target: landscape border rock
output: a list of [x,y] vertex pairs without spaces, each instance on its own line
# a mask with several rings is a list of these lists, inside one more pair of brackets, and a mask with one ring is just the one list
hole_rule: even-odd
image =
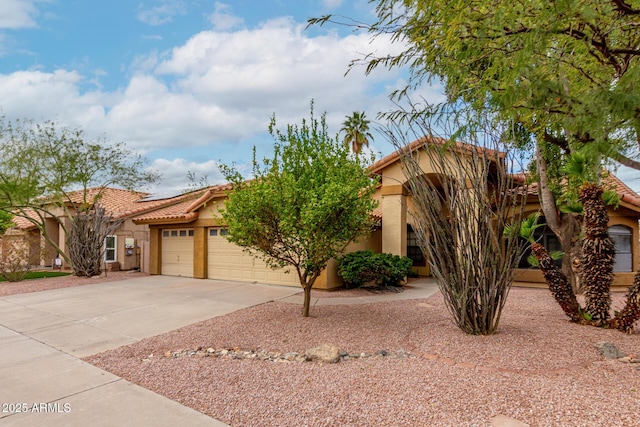
[[[161,357],[168,358],[191,357],[212,357],[239,360],[259,360],[277,362],[304,362],[317,360],[325,361],[316,357],[309,357],[307,354],[309,350],[303,354],[296,352],[272,352],[264,350],[252,350],[237,348],[225,348],[217,349],[200,347],[196,349],[181,349],[165,352]],[[334,362],[324,362],[331,363],[356,359],[377,358],[400,359],[414,358],[416,356],[402,349],[395,351],[381,350],[375,353],[370,354],[363,352],[354,352],[338,351],[337,356],[338,359]],[[145,363],[159,357],[152,354],[142,359]]]

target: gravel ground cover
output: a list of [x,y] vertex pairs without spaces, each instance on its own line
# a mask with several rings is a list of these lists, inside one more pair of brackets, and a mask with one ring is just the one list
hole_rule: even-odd
[[[629,359],[640,357],[640,334],[626,335],[616,331],[570,324],[546,289],[512,288],[497,334],[490,336],[466,336],[453,325],[440,294],[421,300],[313,307],[310,318],[301,318],[299,305],[272,302],[204,321],[131,345],[85,358],[88,362],[156,392],[234,426],[491,426],[494,417],[505,416],[533,426],[640,426],[640,363],[629,363]],[[346,358],[335,364],[239,357],[229,355],[257,353],[282,354],[300,353],[323,343],[331,343],[347,353],[365,356]],[[621,360],[604,358],[596,347],[598,342],[609,342],[631,357]],[[614,294],[614,308],[622,305],[622,294]],[[227,356],[219,357],[205,350],[224,352]],[[358,290],[349,290],[347,295],[357,296]]]
[[134,271],[120,271],[118,272],[111,272],[90,278],[84,277],[78,277],[72,275],[20,281],[21,282],[0,282],[0,296],[7,296],[17,294],[42,291],[45,290],[63,288],[75,286],[116,281],[138,277],[146,276],[148,274]]

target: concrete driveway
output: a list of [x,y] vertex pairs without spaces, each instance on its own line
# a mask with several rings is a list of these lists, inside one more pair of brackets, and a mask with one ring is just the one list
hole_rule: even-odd
[[0,297],[0,424],[4,426],[111,426],[115,425],[158,426],[223,426],[220,422],[79,360],[82,357],[122,346],[196,322],[258,304],[287,297],[300,292],[301,288],[223,281],[191,279],[165,276],[150,276],[135,279]]

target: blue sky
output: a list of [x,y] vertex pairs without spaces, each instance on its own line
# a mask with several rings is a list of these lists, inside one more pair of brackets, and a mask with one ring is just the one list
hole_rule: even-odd
[[[330,13],[343,15],[365,22],[374,21],[373,6],[366,0],[89,0],[2,0],[0,11],[0,113],[10,119],[56,120],[61,126],[82,127],[90,136],[104,134],[110,142],[123,142],[149,159],[149,166],[161,171],[163,178],[153,191],[180,191],[187,186],[187,171],[207,176],[210,183],[221,182],[216,162],[249,164],[254,144],[259,154],[269,156],[273,141],[266,131],[270,117],[274,112],[281,127],[308,117],[310,100],[314,99],[316,112],[326,111],[331,133],[337,133],[345,116],[357,110],[374,119],[379,112],[395,108],[387,96],[394,89],[404,87],[406,72],[378,70],[366,77],[361,67],[344,76],[350,61],[368,53],[387,54],[400,49],[384,37],[375,38],[336,26],[305,29],[307,19]],[[442,89],[437,86],[423,86],[418,95],[432,102],[443,101]],[[392,151],[391,144],[374,132],[373,151],[384,155]],[[638,171],[621,174],[629,184],[640,190]]]

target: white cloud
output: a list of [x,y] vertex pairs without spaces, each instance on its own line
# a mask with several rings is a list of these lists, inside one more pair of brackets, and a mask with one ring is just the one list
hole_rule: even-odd
[[52,119],[63,123],[74,124],[92,125],[104,118],[103,99],[100,93],[94,92],[86,92],[80,95],[79,86],[83,80],[82,76],[75,71],[57,70],[52,73],[48,73],[37,71],[21,71],[6,75],[0,74],[0,97],[2,104],[3,112],[11,118],[22,118],[40,120]]
[[187,13],[186,7],[183,0],[160,0],[156,6],[147,6],[141,3],[138,9],[137,18],[142,22],[152,26],[156,26],[171,22],[176,15],[183,15]]
[[[3,112],[10,118],[54,119],[64,125],[80,126],[92,135],[104,133],[109,141],[125,141],[130,147],[151,158],[174,157],[194,159],[208,167],[208,160],[249,162],[251,155],[251,146],[257,145],[259,156],[268,155],[272,141],[266,132],[270,117],[275,112],[280,128],[308,117],[310,100],[315,99],[316,114],[326,111],[331,132],[338,132],[346,115],[356,110],[364,110],[372,121],[378,112],[389,108],[387,88],[398,84],[403,76],[397,71],[377,70],[367,77],[360,68],[344,76],[350,61],[357,55],[375,51],[382,55],[396,49],[387,38],[379,37],[372,42],[366,33],[340,37],[335,32],[311,38],[302,25],[284,18],[265,22],[256,28],[233,31],[207,31],[196,34],[185,43],[167,52],[151,52],[138,56],[132,63],[131,77],[123,88],[110,92],[95,89],[90,80],[74,70],[58,70],[53,72],[23,71],[0,75],[0,96]],[[163,173],[178,173],[183,180],[189,167],[177,163],[159,168]]]
[[37,9],[35,5],[36,0],[3,0],[0,9],[0,29],[13,29],[35,27],[37,26],[34,17],[37,13]]
[[195,162],[186,160],[182,158],[178,158],[170,160],[162,158],[153,161],[148,168],[162,172],[162,182],[156,186],[152,188],[152,192],[157,193],[178,194],[185,191],[189,187],[190,183],[187,177],[187,173],[193,173],[196,179],[196,184],[203,180],[210,185],[220,184],[225,181],[218,168],[218,162],[211,160],[203,162]]
[[336,9],[342,5],[343,1],[344,0],[322,0],[322,3],[325,8],[332,9]]
[[209,16],[209,20],[213,26],[214,29],[220,31],[224,31],[239,27],[243,25],[244,21],[242,18],[230,13],[231,7],[225,3],[215,2],[214,12]]

